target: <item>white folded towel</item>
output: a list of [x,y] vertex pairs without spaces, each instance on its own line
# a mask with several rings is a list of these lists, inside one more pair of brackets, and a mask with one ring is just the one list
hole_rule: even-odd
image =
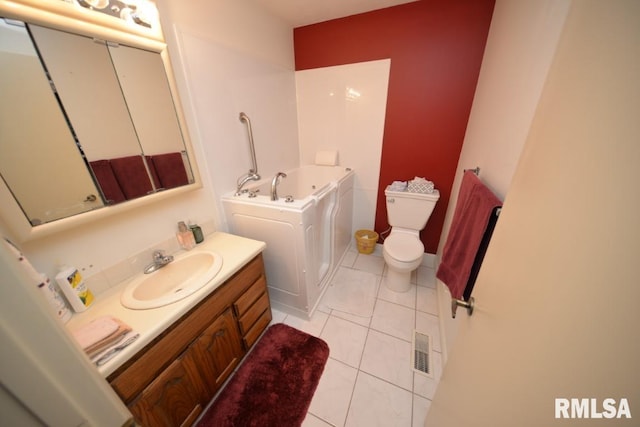
[[426,179],[422,177],[416,177],[412,180],[408,182],[407,191],[417,193],[423,193],[430,194],[434,192],[435,186],[433,182]]
[[395,181],[389,186],[389,190],[394,191],[406,191],[407,187],[407,182],[403,181]]

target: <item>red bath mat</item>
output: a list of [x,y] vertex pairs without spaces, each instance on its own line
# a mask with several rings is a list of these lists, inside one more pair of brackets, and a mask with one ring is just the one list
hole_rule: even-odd
[[199,421],[198,427],[285,426],[300,426],[305,418],[307,411],[329,355],[329,347],[324,341],[284,324],[275,324],[270,327],[220,394]]

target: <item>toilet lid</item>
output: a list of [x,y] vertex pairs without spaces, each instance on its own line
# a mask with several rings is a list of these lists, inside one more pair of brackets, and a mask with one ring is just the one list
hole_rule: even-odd
[[414,260],[419,257],[424,253],[424,246],[420,240],[415,237],[407,235],[398,235],[391,235],[384,240],[384,247],[389,256],[400,261],[408,262]]

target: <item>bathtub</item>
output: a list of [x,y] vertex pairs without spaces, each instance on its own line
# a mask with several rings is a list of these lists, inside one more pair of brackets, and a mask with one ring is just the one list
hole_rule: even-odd
[[315,310],[325,290],[331,276],[350,245],[352,224],[354,171],[338,166],[321,166],[309,165],[285,172],[287,177],[281,178],[277,190],[279,200],[272,202],[270,193],[272,176],[247,188],[248,192],[238,196],[233,193],[226,194],[222,199],[230,231],[235,234],[266,242],[267,247],[263,254],[271,303],[275,308],[308,319]]

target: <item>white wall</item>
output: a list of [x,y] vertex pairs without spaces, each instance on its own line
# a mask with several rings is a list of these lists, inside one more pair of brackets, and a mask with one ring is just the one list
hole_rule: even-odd
[[390,65],[390,59],[299,71],[296,73],[300,159],[300,165],[314,164],[316,152],[323,150],[337,150],[339,154],[339,165],[355,169],[354,196],[353,230],[364,228],[373,229],[377,197]]
[[[451,224],[464,169],[480,167],[480,179],[502,199],[506,196],[534,115],[570,4],[570,0],[533,0],[521,1],[497,0],[495,7],[475,96],[453,186],[451,200],[448,209],[438,251],[438,259],[441,255]],[[452,319],[450,305],[451,297],[447,287],[438,280],[438,294],[440,310],[440,318],[443,323],[443,347],[444,357],[455,339],[457,328],[456,320]]]
[[245,112],[249,117],[252,125],[258,171],[263,178],[271,178],[276,172],[298,167],[298,145],[292,28],[265,12],[254,2],[208,1],[189,2],[188,6],[177,0],[159,0],[158,5],[179,85],[183,93],[188,93],[191,103],[185,107],[192,118],[191,127],[195,129],[201,142],[201,154],[207,165],[207,171],[203,173],[212,184],[222,229],[227,229],[219,196],[234,190],[238,178],[247,173],[251,166],[248,135],[245,124],[239,121],[239,112]]

